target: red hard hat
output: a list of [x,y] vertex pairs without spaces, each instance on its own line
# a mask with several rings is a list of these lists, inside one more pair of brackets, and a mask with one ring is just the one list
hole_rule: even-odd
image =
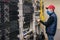
[[55,7],[54,5],[48,5],[50,6],[46,7],[46,9],[53,9],[54,11]]

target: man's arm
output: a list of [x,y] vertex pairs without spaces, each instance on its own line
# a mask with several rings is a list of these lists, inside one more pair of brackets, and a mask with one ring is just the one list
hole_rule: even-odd
[[48,27],[49,26],[54,22],[54,17],[51,16],[47,21],[47,22],[40,21],[42,24]]

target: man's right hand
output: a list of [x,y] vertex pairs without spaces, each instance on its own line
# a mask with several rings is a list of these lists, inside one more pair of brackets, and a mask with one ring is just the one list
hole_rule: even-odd
[[40,24],[40,19],[36,19],[37,23]]
[[40,22],[40,19],[35,20],[38,22]]

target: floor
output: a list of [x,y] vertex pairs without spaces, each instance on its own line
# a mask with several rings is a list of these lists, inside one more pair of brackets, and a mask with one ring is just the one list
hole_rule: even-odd
[[60,29],[58,29],[55,36],[54,40],[60,40]]

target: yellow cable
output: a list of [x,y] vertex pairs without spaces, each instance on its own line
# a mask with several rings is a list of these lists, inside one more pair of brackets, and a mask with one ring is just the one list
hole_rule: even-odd
[[45,17],[44,16],[43,4],[43,2],[44,1],[40,0],[40,20],[44,21]]

